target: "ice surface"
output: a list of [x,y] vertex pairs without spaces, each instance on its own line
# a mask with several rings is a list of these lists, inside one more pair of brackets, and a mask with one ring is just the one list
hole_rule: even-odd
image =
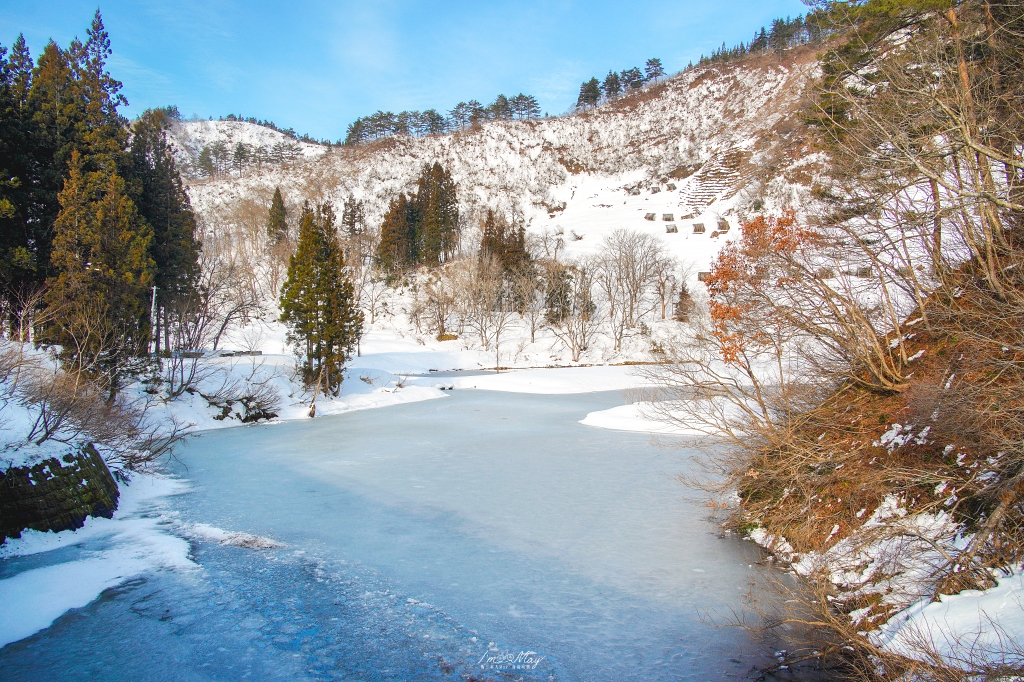
[[[9,680],[77,678],[100,674],[106,679],[456,679],[463,675],[500,676],[474,667],[489,649],[512,655],[532,651],[543,659],[535,670],[515,672],[529,680],[715,679],[745,674],[759,657],[742,631],[717,629],[701,621],[701,613],[722,614],[743,604],[754,546],[721,538],[672,476],[688,467],[685,455],[655,449],[644,435],[587,428],[577,422],[587,414],[621,403],[618,394],[535,395],[457,389],[449,398],[306,421],[206,432],[181,453],[179,473],[190,480],[191,492],[172,498],[178,532],[192,536],[194,570],[159,571],[105,593],[102,599],[58,619],[52,627],[0,650],[0,664]],[[284,545],[255,549],[222,541],[240,534]],[[37,561],[68,559],[57,552],[34,555]]]

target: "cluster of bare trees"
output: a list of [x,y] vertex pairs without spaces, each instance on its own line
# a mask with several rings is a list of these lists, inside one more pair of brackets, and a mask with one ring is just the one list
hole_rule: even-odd
[[691,272],[667,253],[661,241],[647,234],[621,229],[609,234],[596,254],[567,259],[563,257],[564,243],[559,234],[545,233],[530,239],[530,265],[508,272],[496,259],[480,254],[466,255],[429,273],[418,291],[409,315],[417,329],[426,330],[443,340],[471,334],[484,350],[494,350],[499,366],[501,342],[515,326],[529,333],[530,343],[536,342],[538,330],[547,329],[568,351],[576,363],[599,335],[609,338],[613,352],[623,351],[623,341],[633,335],[649,335],[653,321],[672,317],[673,307]]

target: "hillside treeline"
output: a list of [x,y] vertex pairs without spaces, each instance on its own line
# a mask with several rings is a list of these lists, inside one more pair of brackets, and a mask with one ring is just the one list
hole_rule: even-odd
[[542,112],[535,97],[521,93],[512,97],[500,95],[487,106],[475,100],[459,103],[446,115],[433,109],[422,111],[403,111],[397,114],[381,111],[366,117],[359,118],[348,127],[344,145],[354,145],[395,135],[422,136],[447,133],[462,130],[479,122],[491,120],[526,120],[539,118]]

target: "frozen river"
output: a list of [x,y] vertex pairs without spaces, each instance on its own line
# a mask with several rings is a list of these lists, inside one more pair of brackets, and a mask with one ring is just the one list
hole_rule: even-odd
[[313,420],[206,432],[183,449],[172,470],[190,481],[191,491],[170,500],[180,530],[199,524],[269,538],[282,545],[270,550],[228,545],[194,534],[192,556],[199,569],[157,572],[108,591],[89,606],[66,614],[51,627],[0,651],[0,669],[4,680],[334,680],[712,680],[745,677],[764,658],[741,630],[710,625],[706,618],[743,606],[757,552],[751,544],[718,537],[717,529],[674,477],[689,467],[685,453],[654,447],[646,435],[596,429],[576,423],[588,413],[621,404],[621,395],[607,393],[549,396],[464,390],[442,399]]

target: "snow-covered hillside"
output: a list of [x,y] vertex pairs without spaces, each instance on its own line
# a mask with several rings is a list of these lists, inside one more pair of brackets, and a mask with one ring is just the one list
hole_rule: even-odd
[[[563,230],[569,245],[566,255],[591,250],[606,232],[621,226],[663,235],[675,254],[705,265],[723,240],[716,239],[720,218],[732,224],[757,200],[769,208],[800,203],[817,161],[790,138],[803,90],[815,67],[813,56],[790,53],[782,62],[767,60],[690,70],[635,95],[578,115],[534,121],[494,121],[463,132],[420,138],[396,137],[357,148],[303,148],[303,159],[293,164],[265,167],[241,177],[227,177],[192,183],[189,192],[199,213],[210,215],[245,198],[266,201],[278,185],[291,206],[308,199],[333,201],[338,209],[348,195],[364,201],[368,222],[378,225],[392,197],[410,190],[423,165],[440,160],[459,185],[463,213],[472,225],[484,208],[520,212],[533,232]],[[229,146],[243,140],[266,145],[275,131],[240,122],[183,123],[176,132],[175,145],[192,153],[219,140]],[[694,223],[705,225],[703,234],[694,234]],[[763,180],[769,165],[773,169],[771,182]]]
[[197,175],[199,171],[200,157],[205,148],[214,157],[233,158],[241,144],[247,165],[259,169],[264,166],[318,158],[326,152],[327,147],[298,140],[271,128],[256,124],[237,121],[199,121],[177,121],[171,128],[171,143],[175,153],[176,162],[186,175]]

